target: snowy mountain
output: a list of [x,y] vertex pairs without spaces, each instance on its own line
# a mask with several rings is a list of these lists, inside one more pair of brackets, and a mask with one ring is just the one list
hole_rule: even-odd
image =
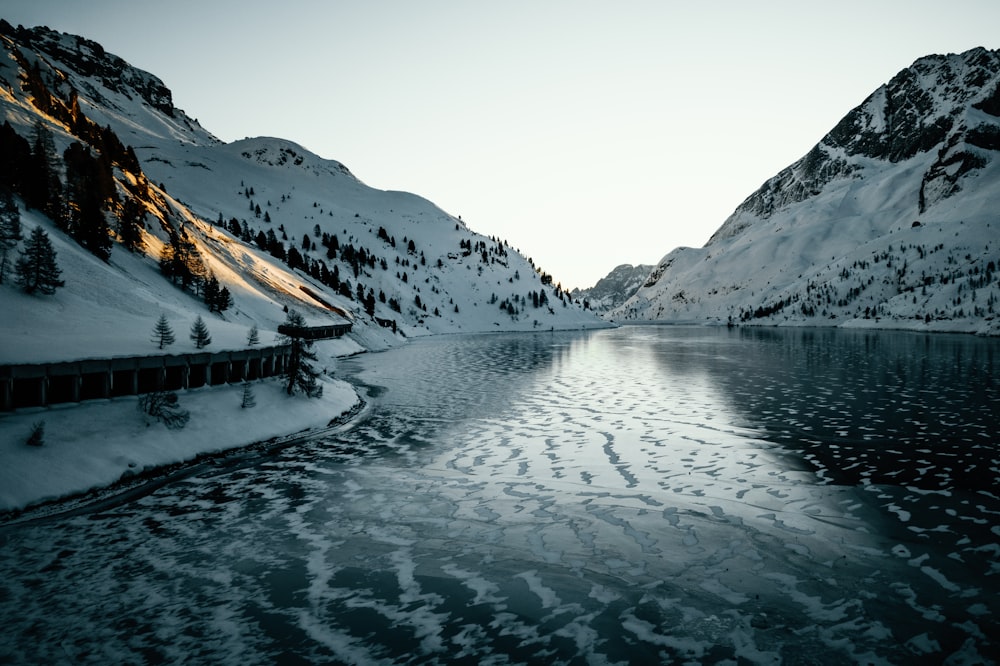
[[650,265],[643,265],[633,266],[628,263],[615,267],[606,277],[600,279],[593,287],[586,289],[572,289],[571,294],[574,301],[586,302],[588,307],[597,312],[607,312],[620,306],[632,296],[643,285],[654,266]]
[[[218,350],[242,347],[249,327],[256,324],[265,343],[285,317],[285,308],[299,310],[310,324],[352,321],[355,348],[378,349],[413,336],[437,333],[589,327],[603,325],[506,241],[482,235],[418,195],[369,188],[339,162],[321,158],[295,143],[275,138],[251,138],[225,145],[172,103],[171,93],[157,77],[134,68],[92,41],[40,27],[27,29],[0,22],[0,122],[6,121],[2,139],[19,151],[34,150],[39,132],[51,136],[53,166],[67,192],[73,186],[67,154],[108,176],[100,211],[112,237],[107,258],[79,232],[82,203],[68,199],[63,217],[17,199],[25,233],[40,225],[52,238],[65,285],[52,296],[25,295],[8,277],[0,287],[0,307],[8,314],[0,322],[0,362],[22,362],[151,352],[150,331],[162,312],[182,331],[199,315],[206,317]],[[213,308],[204,294],[213,280],[231,296],[231,307]],[[143,220],[134,252],[125,248],[131,209]],[[194,350],[181,334],[173,352]],[[9,171],[22,172],[16,161]]]
[[680,248],[663,257],[635,296],[607,316],[619,319],[814,325],[897,327],[999,334],[1000,218],[1000,52],[978,48],[964,53],[923,57],[873,93],[841,120],[810,152],[766,182],[737,208],[702,249]]

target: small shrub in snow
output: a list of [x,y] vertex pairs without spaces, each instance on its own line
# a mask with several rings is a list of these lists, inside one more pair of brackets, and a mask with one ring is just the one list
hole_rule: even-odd
[[157,391],[140,396],[137,407],[140,411],[161,421],[168,429],[182,429],[190,419],[190,413],[180,407],[176,393],[165,391]]
[[25,443],[32,446],[42,446],[44,443],[44,431],[45,421],[40,421],[33,423],[31,432]]

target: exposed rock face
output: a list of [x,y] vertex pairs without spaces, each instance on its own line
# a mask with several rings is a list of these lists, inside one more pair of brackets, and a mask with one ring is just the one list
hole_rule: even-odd
[[[899,73],[850,112],[802,158],[774,176],[737,207],[702,249],[678,249],[663,258],[636,295],[609,316],[642,319],[787,322],[842,325],[863,320],[921,321],[925,326],[961,330],[993,330],[996,281],[984,286],[979,276],[1000,259],[995,203],[1000,195],[1000,52],[978,48],[959,54],[927,56]],[[971,288],[986,299],[972,308],[963,306]],[[953,266],[962,261],[962,276],[975,284],[956,286]]]
[[570,293],[573,300],[587,301],[590,308],[598,312],[604,312],[620,306],[640,288],[654,267],[650,265],[643,265],[633,266],[629,264],[624,264],[615,268],[605,277],[601,279],[592,287],[588,289],[575,289]]
[[790,205],[820,194],[825,186],[835,180],[847,177],[864,178],[863,170],[869,159],[898,164],[921,154],[936,153],[936,158],[924,171],[918,196],[919,212],[958,191],[963,176],[984,166],[988,157],[981,154],[981,149],[996,151],[1000,145],[1000,127],[996,120],[1000,106],[1000,52],[978,48],[960,55],[936,55],[923,58],[898,74],[845,116],[825,137],[802,158],[772,178],[740,205],[709,242],[737,234],[750,224],[750,215],[765,219]]
[[[59,247],[66,285],[62,298],[94,320],[111,321],[122,331],[171,301],[175,311],[227,313],[218,326],[275,328],[292,309],[317,322],[352,320],[352,336],[362,348],[377,349],[414,335],[473,331],[574,329],[607,326],[596,315],[571,302],[551,276],[538,274],[530,261],[506,243],[472,231],[467,225],[416,194],[369,188],[339,162],[323,158],[288,140],[260,136],[224,144],[173,105],[171,93],[159,78],[133,67],[93,41],[43,28],[15,28],[0,19],[0,186],[32,201],[32,220],[60,240],[77,240]],[[45,325],[43,308],[24,308],[18,315],[19,330],[46,331],[55,350],[73,328]],[[103,281],[93,282],[87,267],[95,257],[112,268]],[[84,355],[103,355],[108,334],[86,339]],[[0,341],[11,332],[8,319],[0,318]],[[116,346],[132,344],[132,337],[117,340]],[[149,270],[158,271],[161,280],[149,280]],[[30,180],[24,174],[26,164],[33,167]]]
[[15,28],[5,21],[0,20],[0,33],[11,37],[21,44],[51,57],[84,77],[93,79],[101,84],[88,86],[86,92],[97,101],[106,103],[107,99],[101,93],[101,87],[121,94],[128,98],[138,96],[152,107],[173,118],[175,112],[171,92],[158,77],[133,67],[119,57],[106,52],[100,44],[82,37],[60,33],[44,27],[25,28],[21,27]]

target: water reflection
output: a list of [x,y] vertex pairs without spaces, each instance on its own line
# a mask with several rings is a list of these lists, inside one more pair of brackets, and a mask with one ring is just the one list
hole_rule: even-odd
[[809,662],[821,653],[826,662],[982,661],[997,650],[997,496],[981,484],[980,459],[996,483],[994,341],[854,332],[644,328],[593,332],[439,338],[344,363],[341,369],[367,385],[373,406],[363,422],[341,435],[287,450],[252,467],[213,470],[181,480],[130,504],[99,513],[7,529],[0,557],[0,620],[13,638],[0,648],[0,662],[126,662],[529,663]]
[[806,456],[828,481],[845,484],[872,483],[906,484],[928,490],[989,489],[996,483],[996,443],[993,436],[1000,428],[1000,387],[996,384],[995,341],[965,336],[861,331],[740,329],[734,351],[752,349],[753,354],[727,355],[728,362],[702,364],[748,422],[767,429],[767,438]]

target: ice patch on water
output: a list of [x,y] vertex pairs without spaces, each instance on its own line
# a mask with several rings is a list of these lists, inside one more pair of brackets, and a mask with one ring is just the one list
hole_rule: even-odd
[[538,597],[543,608],[552,608],[560,606],[561,602],[554,590],[544,585],[536,570],[531,570],[514,575],[514,577],[524,580],[530,591]]
[[607,605],[621,598],[619,594],[612,590],[602,585],[594,583],[591,587],[588,597],[592,598],[601,603]]
[[449,562],[442,567],[443,572],[458,579],[476,595],[470,603],[474,605],[486,603],[493,604],[499,609],[504,609],[503,598],[500,594],[500,587],[473,571],[465,570]]
[[[735,627],[729,635],[729,640],[733,645],[735,656],[739,659],[755,664],[779,664],[782,660],[780,652],[760,649],[754,639],[754,632],[752,628],[747,626],[752,621],[748,618],[737,616],[737,621],[742,620],[743,626]],[[732,663],[741,663],[737,661]]]
[[906,647],[918,654],[930,654],[940,652],[941,648],[940,644],[926,633],[922,633],[909,639],[906,643]]
[[799,555],[808,557],[810,554],[810,549],[803,545],[789,542],[785,544],[785,548],[792,551]]
[[391,664],[391,659],[378,659],[367,648],[362,645],[360,640],[341,630],[329,627],[326,623],[303,610],[298,617],[298,625],[312,640],[326,648],[335,656],[336,660],[344,663]]
[[799,590],[800,581],[793,575],[771,572],[763,575],[764,578],[774,581],[780,588],[783,594],[787,595],[790,599],[803,607],[809,618],[825,624],[842,622],[847,618],[849,609],[855,609],[859,604],[859,600],[839,599],[829,603],[824,603],[820,597],[807,594]]
[[630,611],[622,615],[622,628],[636,636],[639,640],[650,644],[664,646],[676,651],[683,657],[697,659],[704,657],[706,651],[712,644],[707,641],[700,641],[690,637],[683,637],[658,633],[657,628],[652,624],[635,616]]
[[936,608],[929,608],[919,603],[917,599],[917,595],[910,585],[900,582],[895,582],[891,584],[891,588],[904,599],[908,606],[917,612],[923,619],[934,622],[941,623],[945,622],[947,618]]
[[723,599],[729,604],[738,606],[745,603],[750,599],[747,595],[733,590],[726,586],[718,580],[710,578],[701,582],[699,587]]
[[960,591],[961,588],[950,581],[938,570],[929,566],[921,566],[920,570],[948,591],[955,592]]
[[905,522],[909,522],[911,516],[910,512],[904,510],[896,504],[891,504],[886,507],[888,511],[897,515],[900,521]]

